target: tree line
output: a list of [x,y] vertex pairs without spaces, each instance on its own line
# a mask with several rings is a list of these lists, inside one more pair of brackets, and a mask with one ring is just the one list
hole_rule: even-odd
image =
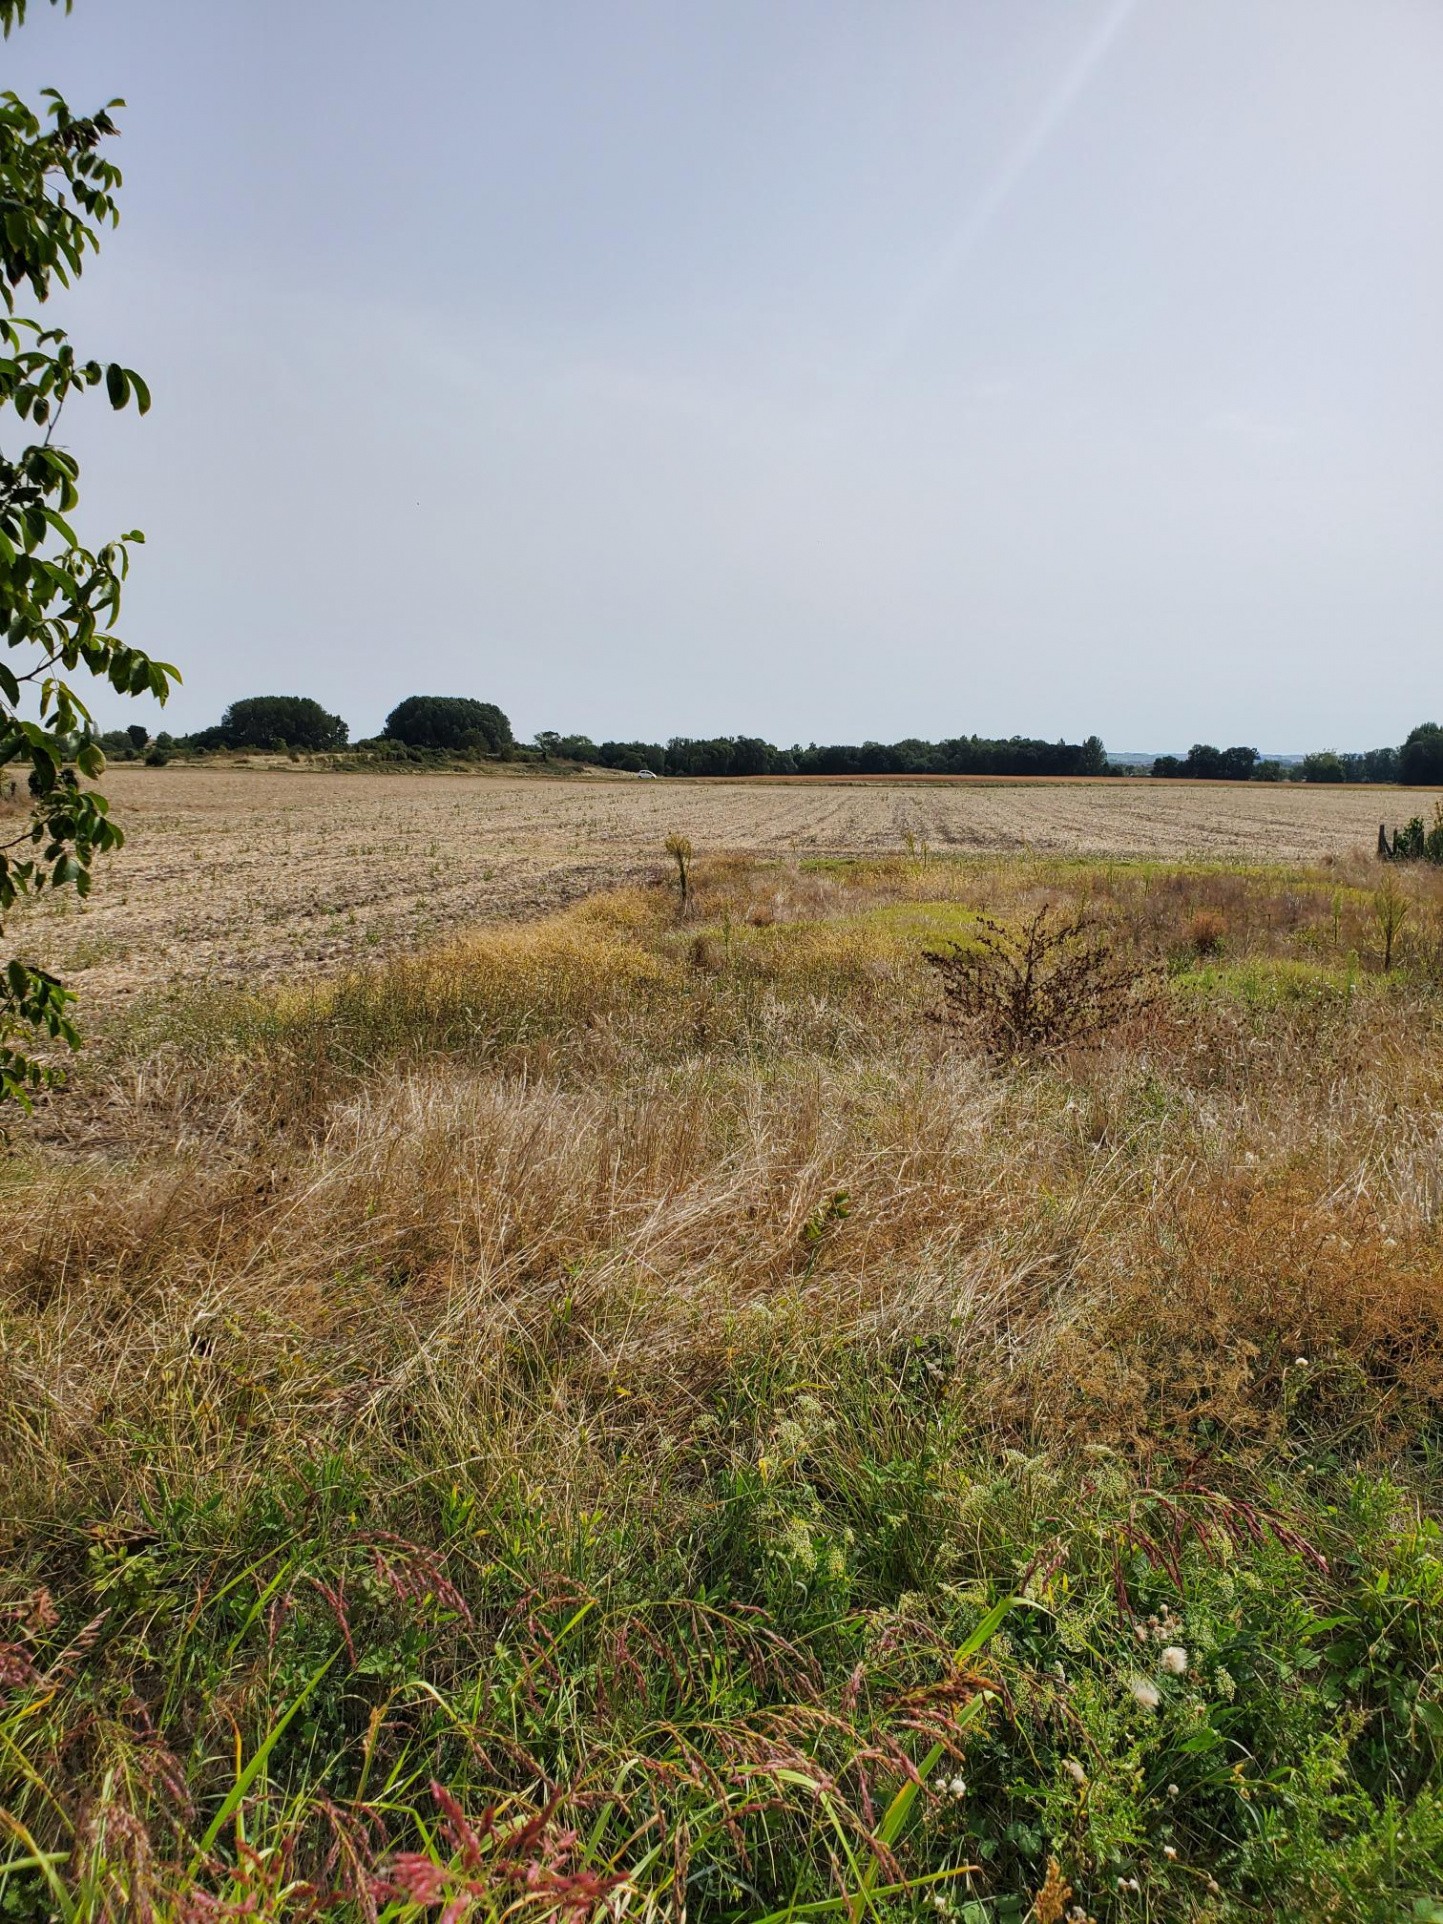
[[659,776],[858,775],[974,774],[979,775],[1101,775],[1110,772],[1104,745],[1096,735],[1081,743],[1053,742],[1017,737],[999,741],[972,735],[931,742],[911,738],[890,745],[876,742],[779,747],[763,739],[744,736],[709,738],[674,737],[666,743],[607,741],[597,744],[587,736],[541,731],[535,741],[547,758],[636,772],[646,769]]
[[1282,781],[1292,779],[1316,784],[1365,783],[1400,783],[1404,785],[1429,785],[1443,783],[1443,731],[1436,722],[1415,726],[1402,745],[1349,754],[1326,751],[1310,753],[1292,766],[1261,758],[1255,748],[1240,746],[1221,749],[1209,744],[1195,744],[1186,757],[1162,756],[1153,761],[1151,775],[1161,779]]
[[[185,737],[158,736],[152,744],[137,726],[98,738],[112,757],[166,759],[171,752],[254,751],[333,754],[346,749],[383,759],[472,758],[557,762],[661,776],[880,775],[1104,776],[1140,773],[1110,761],[1098,735],[1076,742],[969,735],[930,741],[914,738],[888,743],[777,745],[757,736],[735,735],[707,738],[676,736],[667,741],[595,740],[584,734],[542,729],[529,744],[517,742],[508,718],[498,705],[465,697],[411,696],[391,711],[379,735],[352,744],[346,721],[305,696],[257,696],[231,703],[218,724]],[[1158,779],[1443,785],[1443,727],[1427,722],[1413,729],[1403,744],[1359,753],[1313,752],[1292,765],[1265,758],[1254,747],[1194,744],[1186,756],[1156,757],[1149,772]]]
[[99,739],[106,751],[129,759],[144,751],[149,760],[177,750],[201,754],[218,750],[333,754],[348,748],[384,757],[430,755],[570,762],[635,773],[681,776],[956,774],[1027,775],[1103,775],[1110,772],[1105,747],[1096,735],[1078,744],[1016,737],[998,741],[974,735],[934,742],[912,739],[889,743],[778,746],[755,736],[673,737],[668,742],[594,741],[586,735],[541,731],[530,745],[516,742],[508,717],[496,704],[462,697],[412,696],[392,710],[378,736],[351,744],[346,722],[309,697],[259,696],[231,703],[218,724],[184,737],[158,736],[152,744],[142,730],[116,731]]

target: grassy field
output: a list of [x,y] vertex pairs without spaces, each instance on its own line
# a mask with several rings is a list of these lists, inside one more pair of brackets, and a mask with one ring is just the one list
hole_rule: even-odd
[[[44,941],[133,943],[90,967],[96,1048],[0,1162],[0,1686],[0,1918],[634,1918],[906,1920],[1443,1919],[1443,1294],[1443,892],[1433,871],[1407,871],[1394,969],[1382,972],[1374,796],[1093,788],[893,791],[234,776],[133,775],[121,798],[137,834],[87,916],[32,926]],[[1009,1054],[996,1027],[947,1025],[929,950],[1023,929],[1042,907],[1081,913],[1128,994],[1091,1044]],[[676,829],[701,850],[684,907],[660,842]],[[341,933],[294,941],[296,927],[337,911]]]

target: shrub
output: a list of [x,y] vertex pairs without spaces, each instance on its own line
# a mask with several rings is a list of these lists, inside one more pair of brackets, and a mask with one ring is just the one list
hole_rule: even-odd
[[1200,956],[1213,955],[1221,951],[1228,931],[1226,919],[1216,911],[1204,908],[1196,911],[1191,918],[1189,926],[1189,938],[1191,945]]
[[978,917],[974,946],[925,951],[926,959],[941,977],[946,1021],[972,1030],[990,1051],[1001,1056],[1049,1054],[1089,1041],[1135,1014],[1149,998],[1153,971],[1117,958],[1098,926],[1083,912],[1054,922],[1052,907],[1044,905],[1016,935],[988,917]]
[[1443,801],[1435,805],[1432,827],[1427,827],[1421,816],[1412,817],[1403,828],[1395,830],[1390,849],[1385,832],[1380,830],[1379,855],[1396,860],[1425,860],[1443,867]]
[[497,705],[464,697],[413,696],[401,702],[387,717],[382,736],[416,748],[428,748],[452,753],[508,757],[515,747],[509,719]]

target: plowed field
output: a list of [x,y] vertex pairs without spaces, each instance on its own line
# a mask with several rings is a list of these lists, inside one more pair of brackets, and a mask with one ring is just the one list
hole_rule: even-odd
[[698,853],[734,850],[784,858],[899,851],[908,837],[941,851],[1304,861],[1372,847],[1379,821],[1431,813],[1432,796],[1353,788],[1108,781],[1014,784],[694,782],[329,773],[267,768],[116,768],[106,784],[129,838],[124,852],[101,868],[91,901],[34,908],[16,926],[29,950],[81,980],[88,997],[177,981],[243,982],[330,968],[474,921],[535,913],[655,866],[668,832],[689,835]]

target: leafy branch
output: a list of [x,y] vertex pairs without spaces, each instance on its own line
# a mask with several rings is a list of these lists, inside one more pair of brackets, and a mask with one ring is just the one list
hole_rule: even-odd
[[[0,409],[38,434],[0,459],[0,771],[13,764],[25,773],[30,807],[26,829],[0,847],[0,937],[20,897],[58,888],[88,894],[93,860],[124,841],[104,796],[89,786],[105,769],[88,706],[71,678],[85,675],[123,695],[166,698],[179,672],[123,641],[113,630],[137,530],[92,549],[81,541],[70,519],[79,501],[79,463],[55,438],[63,412],[72,396],[102,387],[112,408],[150,409],[149,386],[132,368],[78,357],[65,332],[16,311],[18,299],[46,302],[54,286],[70,287],[99,246],[100,230],[117,224],[121,172],[101,148],[118,133],[115,99],[93,115],[75,115],[57,91],[46,89],[42,115],[8,91],[0,96]],[[68,1013],[73,993],[49,972],[17,956],[0,959],[0,1102],[28,1104],[32,1092],[60,1077],[28,1052],[38,1040],[78,1047],[79,1037]],[[26,19],[26,0],[0,0],[0,30],[7,36]]]

